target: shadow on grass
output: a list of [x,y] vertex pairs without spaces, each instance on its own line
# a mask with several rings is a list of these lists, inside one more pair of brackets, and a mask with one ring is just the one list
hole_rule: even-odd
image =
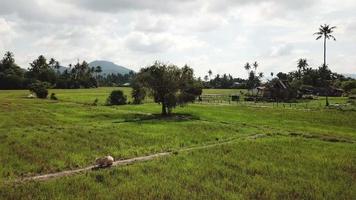
[[201,119],[197,116],[190,114],[184,113],[181,113],[177,114],[173,114],[165,116],[164,116],[160,114],[131,114],[125,115],[123,120],[117,121],[112,122],[114,123],[120,123],[135,122],[139,123],[150,122],[180,122],[196,120],[200,120]]

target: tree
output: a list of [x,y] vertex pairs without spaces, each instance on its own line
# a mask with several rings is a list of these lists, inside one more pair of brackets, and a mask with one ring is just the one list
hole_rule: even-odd
[[[320,40],[318,39],[323,38],[324,40],[324,62],[322,67],[325,68],[327,68],[326,59],[326,40],[333,39],[335,42],[336,40],[336,38],[330,33],[334,33],[333,32],[336,27],[335,26],[331,27],[329,26],[331,25],[323,24],[325,25],[320,25],[319,31],[313,34],[316,35],[318,35],[317,36],[316,40]],[[328,94],[326,94],[326,106],[330,105],[329,104],[328,99]]]
[[307,59],[304,59],[302,58],[298,60],[297,69],[298,67],[298,77],[300,80],[302,76],[302,72],[304,72],[309,65],[307,62]]
[[24,74],[24,70],[19,67],[15,62],[14,55],[10,52],[6,52],[2,60],[0,60],[0,89],[19,89],[24,88],[25,81]]
[[252,89],[257,86],[260,85],[261,81],[260,79],[263,77],[263,72],[257,73],[257,69],[259,65],[258,64],[256,60],[252,65],[254,69],[253,71],[252,68],[249,62],[246,63],[244,67],[247,72],[248,72],[248,76],[247,83],[246,82],[247,89]]
[[110,105],[125,105],[127,100],[127,98],[121,90],[114,90],[114,92],[113,90],[107,100],[107,104]]
[[162,110],[161,114],[166,115],[171,113],[172,109],[178,105],[183,105],[189,102],[194,102],[197,96],[201,95],[202,91],[202,83],[196,79],[194,77],[193,69],[187,66],[187,65],[182,68],[178,68],[177,66],[173,65],[167,65],[156,61],[153,65],[142,69],[140,71],[136,76],[135,80],[140,86],[146,88],[153,97],[154,101],[162,105]]
[[297,68],[302,71],[305,71],[306,69],[309,65],[307,61],[307,59],[300,58],[298,61],[298,63]]
[[244,67],[246,71],[247,69],[248,73],[251,68],[251,64],[250,66],[249,62],[247,62]]
[[47,62],[47,59],[42,55],[40,55],[40,56],[31,63],[30,62],[30,67],[26,75],[28,78],[32,79],[32,83],[33,82],[37,80],[43,82],[47,82],[53,84],[57,83],[56,82],[57,76],[56,72],[59,68],[59,63],[52,58],[51,58],[49,62]]
[[45,82],[42,82],[38,81],[30,85],[30,89],[29,90],[34,93],[35,93],[37,97],[43,99],[47,98],[48,94],[48,90],[47,89],[49,86],[49,84]]
[[263,78],[264,75],[263,72],[260,72],[258,75],[259,78]]
[[209,77],[210,80],[212,75],[213,74],[211,70],[209,69],[208,73]]
[[141,85],[140,84],[139,79],[138,81],[139,76],[136,76],[133,80],[131,84],[132,88],[131,97],[132,95],[133,100],[133,104],[141,104],[143,101],[146,95],[146,92],[143,86]]
[[205,75],[204,77],[204,81],[207,82],[209,79],[208,75]]
[[97,75],[101,73],[102,71],[102,70],[101,66],[97,66],[95,69],[95,72]]
[[317,36],[316,40],[318,40],[322,38],[324,39],[324,61],[323,65],[326,65],[326,40],[333,39],[335,42],[336,40],[336,38],[332,35],[331,35],[336,27],[337,26],[330,27],[330,25],[324,24],[325,25],[320,25],[319,30],[318,32],[314,33],[314,35],[318,35]]
[[254,69],[255,73],[256,73],[258,66],[258,64],[256,60],[253,64]]

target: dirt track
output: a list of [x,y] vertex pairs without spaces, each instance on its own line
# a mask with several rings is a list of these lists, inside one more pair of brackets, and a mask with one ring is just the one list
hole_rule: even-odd
[[[151,160],[160,157],[168,156],[173,154],[179,152],[189,151],[202,149],[209,148],[230,143],[236,140],[238,138],[235,138],[231,139],[215,143],[206,145],[187,148],[172,152],[164,152],[143,156],[128,159],[115,161],[111,167],[127,165],[132,164],[136,162],[139,162]],[[33,176],[16,179],[15,181],[10,181],[13,182],[36,181],[45,181],[51,179],[67,176],[69,176],[83,172],[99,169],[97,165],[92,165],[86,167],[72,170],[68,170],[60,172]]]

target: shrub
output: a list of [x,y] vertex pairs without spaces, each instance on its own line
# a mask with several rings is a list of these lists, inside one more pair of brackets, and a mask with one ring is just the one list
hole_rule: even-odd
[[97,97],[93,102],[92,104],[93,106],[97,106],[98,105],[98,101],[99,101]]
[[30,85],[30,89],[29,90],[34,93],[35,93],[37,97],[43,99],[47,98],[48,94],[48,89],[47,91],[48,85],[48,84],[44,82],[38,82],[34,83]]
[[348,81],[342,82],[341,86],[343,87],[341,88],[347,92],[349,92],[355,89],[356,89],[356,80],[352,80]]
[[50,98],[52,100],[58,100],[58,99],[55,94],[56,93],[51,93]]
[[352,95],[356,95],[356,87],[355,89],[351,89],[350,94]]
[[107,100],[107,104],[110,105],[125,105],[127,100],[127,98],[121,90],[114,90],[114,92],[113,90]]
[[146,93],[143,87],[142,87],[138,85],[134,84],[132,88],[132,93],[131,93],[133,100],[133,104],[141,104],[144,99],[146,95]]

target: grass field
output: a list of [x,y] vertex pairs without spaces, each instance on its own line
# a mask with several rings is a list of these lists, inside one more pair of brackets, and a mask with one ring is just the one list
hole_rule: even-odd
[[[247,104],[192,104],[174,109],[175,115],[169,118],[162,118],[157,115],[160,111],[160,106],[153,103],[147,103],[142,105],[104,106],[107,97],[113,88],[97,88],[99,89],[52,90],[58,97],[59,101],[27,99],[28,91],[0,91],[0,199],[189,199],[353,199],[356,195],[356,112],[351,110],[324,109],[318,106],[320,102],[309,102],[316,105],[310,109],[288,109],[282,106],[251,106]],[[10,181],[23,177],[85,167],[93,163],[96,157],[111,154],[117,159],[121,159],[167,151],[174,151],[184,148],[216,143],[233,139],[232,143],[211,148],[179,153],[170,156],[128,166],[95,171],[68,177],[41,182],[14,183]],[[205,94],[237,94],[240,90],[204,90]],[[335,102],[345,102],[346,98],[331,98]],[[90,105],[96,98],[100,101],[98,106]],[[129,96],[130,88],[121,88]]]

